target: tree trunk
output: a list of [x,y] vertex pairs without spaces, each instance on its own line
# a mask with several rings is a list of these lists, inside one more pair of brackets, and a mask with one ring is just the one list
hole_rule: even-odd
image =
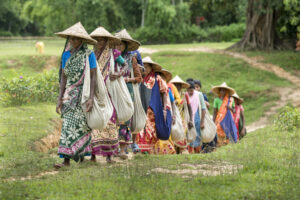
[[172,0],[172,5],[175,6],[175,0]]
[[[275,43],[277,38],[275,33],[276,19],[277,21],[276,11],[272,7],[272,1],[268,0],[263,3],[258,3],[253,0],[248,0],[248,2],[246,28],[245,32],[241,40],[228,49],[234,48],[243,49],[254,49],[271,50],[275,48]],[[261,10],[265,10],[265,12],[261,12]]]
[[145,16],[147,5],[148,1],[147,3],[148,0],[142,0],[142,10],[141,25],[142,29],[144,26]]

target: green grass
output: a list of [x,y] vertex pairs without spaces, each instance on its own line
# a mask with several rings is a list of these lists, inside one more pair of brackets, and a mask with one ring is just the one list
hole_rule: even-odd
[[[2,199],[22,199],[25,197],[28,199],[219,199],[217,200],[228,199],[299,199],[300,195],[299,174],[300,152],[298,147],[300,143],[299,129],[297,134],[293,134],[275,131],[270,127],[250,134],[238,144],[226,146],[211,154],[194,155],[164,156],[137,156],[134,160],[122,165],[116,165],[109,167],[96,164],[86,163],[79,165],[73,165],[69,168],[60,172],[59,174],[32,180],[11,182],[2,182],[0,187]],[[210,176],[194,175],[184,178],[179,175],[174,175],[161,173],[151,172],[152,168],[178,169],[180,164],[198,164],[207,163],[216,164],[221,161],[225,161],[234,164],[243,165],[243,169],[240,169],[237,174],[233,175]]]
[[52,169],[53,160],[54,159],[45,154],[34,151],[34,141],[39,139],[48,134],[48,130],[50,129],[49,120],[59,116],[55,113],[55,106],[48,104],[40,104],[36,105],[32,105],[17,107],[0,107],[0,151],[2,156],[0,158],[1,165],[0,170],[0,178],[23,176],[38,173],[41,171]]
[[161,50],[170,50],[178,48],[190,48],[205,47],[217,49],[225,49],[229,47],[235,43],[231,42],[221,42],[217,43],[213,42],[202,42],[204,43],[200,43],[182,44],[172,44],[154,45],[144,45],[141,47],[151,48]]
[[268,52],[258,51],[254,51],[250,52],[245,52],[248,56],[253,57],[261,57],[263,58],[262,62],[267,63],[269,63],[280,66],[281,67],[287,71],[288,71],[298,76],[300,76],[300,52],[290,51],[272,51]]
[[38,55],[19,55],[18,57],[12,56],[0,57],[0,78],[3,77],[10,79],[14,78],[18,78],[21,76],[25,77],[28,76],[32,76],[36,75],[41,72],[47,68],[54,68],[59,66],[58,59],[56,56]]
[[[184,80],[188,78],[192,78],[201,80],[204,93],[209,93],[212,86],[220,84],[225,81],[230,86],[234,88],[241,97],[245,99],[244,105],[246,112],[246,119],[248,123],[255,121],[261,117],[266,110],[270,107],[272,102],[276,101],[278,98],[277,94],[271,90],[276,87],[292,86],[289,82],[276,76],[272,73],[267,72],[252,68],[242,60],[233,58],[229,56],[216,54],[202,53],[178,52],[159,52],[150,56],[165,68],[169,70],[173,73],[173,76],[178,75]],[[210,94],[209,95],[210,104],[213,104],[214,95]]]

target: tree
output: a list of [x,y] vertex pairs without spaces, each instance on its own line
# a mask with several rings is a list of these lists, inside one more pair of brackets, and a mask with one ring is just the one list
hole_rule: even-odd
[[[246,25],[247,25],[244,35],[241,40],[229,48],[250,49],[257,49],[268,50],[286,48],[291,48],[293,44],[293,40],[296,38],[297,26],[299,26],[300,9],[299,7],[300,5],[297,0],[248,0],[247,17]],[[290,31],[288,32],[286,27],[289,27]]]

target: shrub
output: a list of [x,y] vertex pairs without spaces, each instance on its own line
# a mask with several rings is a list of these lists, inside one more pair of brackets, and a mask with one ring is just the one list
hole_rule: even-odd
[[288,106],[287,106],[283,108],[275,118],[274,122],[275,128],[281,131],[285,131],[292,132],[296,131],[297,127],[298,129],[300,125],[300,114],[299,109]]
[[0,89],[1,93],[0,94],[2,103],[8,105],[22,105],[31,102],[56,102],[59,87],[58,83],[57,72],[55,69],[50,71],[45,71],[37,76],[31,77],[24,77],[20,76],[19,78],[15,78],[10,80],[3,78],[0,85]]
[[233,24],[226,26],[217,26],[212,28],[202,29],[200,27],[193,25],[187,25],[187,24],[181,28],[175,28],[171,30],[167,29],[160,28],[146,27],[137,29],[133,34],[133,37],[140,41],[143,44],[152,44],[175,43],[181,43],[202,42],[213,42],[230,41],[238,39],[242,37],[244,33],[245,29],[245,24]]

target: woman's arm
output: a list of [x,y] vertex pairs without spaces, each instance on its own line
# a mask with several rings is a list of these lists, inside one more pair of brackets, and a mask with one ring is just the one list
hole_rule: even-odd
[[60,86],[59,91],[59,95],[56,108],[56,112],[59,114],[61,114],[62,100],[64,94],[67,81],[67,78],[64,72],[64,69],[62,69],[61,76]]
[[201,116],[201,121],[200,125],[201,129],[204,129],[205,127],[204,123],[204,119],[206,114],[206,109],[202,109]]
[[188,110],[190,118],[190,122],[189,120],[188,125],[189,127],[187,128],[191,129],[193,126],[192,112],[192,109],[190,104],[186,104],[188,105]]
[[213,115],[213,121],[215,122],[216,121],[216,117],[218,110],[217,108],[214,108]]
[[240,115],[241,113],[241,119],[239,120],[242,120],[243,128],[241,132],[241,135],[244,136],[245,136],[246,128],[245,121],[244,112],[242,109]]
[[139,83],[142,82],[142,77],[137,61],[136,57],[132,57],[132,64],[134,76],[134,78],[129,77],[124,80],[127,82]]

